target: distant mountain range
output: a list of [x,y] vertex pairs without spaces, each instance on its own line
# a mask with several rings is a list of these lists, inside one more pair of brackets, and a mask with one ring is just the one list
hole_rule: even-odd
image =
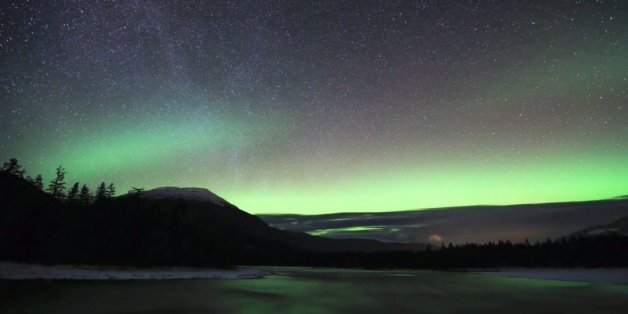
[[[103,197],[85,205],[72,201],[56,199],[22,178],[6,172],[0,172],[0,260],[57,264],[102,264],[148,266],[181,266],[282,265],[387,268],[448,268],[522,266],[555,267],[559,266],[616,267],[628,265],[628,256],[624,249],[628,243],[628,238],[616,234],[596,236],[596,229],[583,231],[589,236],[570,237],[555,241],[514,244],[510,241],[565,235],[589,225],[599,225],[627,214],[627,200],[616,200],[570,203],[505,206],[481,206],[422,211],[304,216],[295,215],[263,216],[267,221],[285,230],[273,227],[258,217],[248,214],[207,189],[167,187],[111,198]],[[432,246],[427,249],[423,241],[444,242],[465,242],[496,241],[485,245]],[[625,219],[604,227],[604,230],[624,230]],[[343,238],[339,239],[311,235],[300,231],[307,231],[313,234]],[[368,237],[384,240],[364,239],[359,237]]]
[[593,237],[603,235],[610,235],[615,234],[623,236],[628,236],[628,215],[608,224],[592,226],[576,232],[571,235],[576,237],[580,236]]
[[450,243],[458,244],[468,242],[482,243],[501,240],[522,241],[526,239],[533,241],[570,235],[575,232],[593,226],[606,224],[628,215],[628,199],[623,197],[606,200],[578,202],[533,204],[498,206],[475,206],[406,211],[371,213],[342,213],[319,215],[259,215],[264,221],[277,228],[319,235],[331,238],[360,238],[375,239],[380,241]]
[[281,230],[270,226],[258,217],[248,214],[206,189],[165,187],[143,192],[138,195],[125,195],[115,198],[98,200],[88,205],[84,205],[56,199],[20,177],[0,171],[0,259],[56,263],[62,262],[78,263],[161,265],[221,265],[244,264],[298,264],[306,252],[364,252],[398,250],[414,250],[424,248],[423,244],[388,243],[367,239],[331,239],[298,232]]

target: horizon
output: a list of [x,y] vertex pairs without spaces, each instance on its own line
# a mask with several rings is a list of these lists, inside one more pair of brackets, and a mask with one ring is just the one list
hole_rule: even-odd
[[[430,207],[411,209],[391,210],[363,212],[357,211],[334,212],[315,214],[303,214],[291,212],[261,213],[251,213],[257,216],[288,216],[292,215],[309,216],[317,216],[343,214],[373,214],[392,213],[390,214],[399,213],[421,211],[434,211],[452,209],[487,207],[509,207],[522,206],[545,205],[559,204],[582,203],[592,202],[615,201],[620,201],[628,199],[627,195],[622,195],[614,197],[597,199],[577,200],[567,201],[545,202],[518,203],[504,204],[475,204],[440,207]],[[237,208],[237,204],[234,204]],[[245,209],[240,208],[241,210]]]
[[[538,202],[512,203],[504,203],[500,204],[496,203],[491,204],[487,203],[478,203],[447,206],[428,207],[404,209],[390,209],[370,211],[325,211],[313,213],[303,213],[292,211],[285,211],[277,210],[269,212],[251,212],[226,198],[221,195],[208,188],[196,186],[159,186],[155,187],[147,188],[142,187],[144,191],[148,191],[165,188],[192,189],[204,189],[217,196],[234,205],[240,209],[252,214],[262,216],[270,216],[275,215],[279,216],[286,215],[294,215],[311,216],[324,215],[347,214],[389,213],[398,213],[416,211],[443,210],[460,208],[489,207],[500,207],[521,206],[572,203],[606,201],[621,200],[628,198],[628,194],[623,194],[602,198],[574,200],[542,201]],[[116,193],[115,197],[128,195],[131,191],[123,189],[122,192]],[[34,178],[34,175],[25,172],[23,177],[29,176]],[[95,188],[99,183],[95,183],[91,188]],[[65,183],[71,184],[70,181]],[[44,176],[44,184],[46,180]],[[139,186],[132,186],[134,188]]]
[[[603,178],[598,180],[591,180],[591,174],[578,174],[563,182],[585,181],[585,177],[589,178],[587,185],[583,184],[577,189],[573,189],[573,185],[560,186],[552,191],[547,190],[548,185],[534,184],[538,181],[546,181],[556,173],[531,179],[535,182],[528,185],[536,185],[536,190],[545,190],[538,198],[525,195],[518,189],[512,189],[517,184],[512,182],[508,185],[505,181],[492,182],[496,186],[501,186],[502,191],[506,191],[505,195],[494,197],[486,196],[477,198],[478,194],[476,189],[469,191],[476,197],[452,201],[442,200],[448,198],[451,194],[423,192],[433,199],[426,201],[417,195],[415,191],[416,185],[401,184],[402,188],[411,188],[406,192],[407,200],[419,205],[415,207],[402,207],[388,206],[394,198],[388,197],[367,198],[360,201],[370,204],[364,208],[356,205],[351,209],[347,209],[342,203],[325,207],[320,203],[328,203],[328,196],[337,193],[344,193],[348,188],[340,189],[334,188],[323,190],[302,191],[300,194],[289,191],[269,191],[267,186],[260,187],[260,191],[249,191],[241,198],[242,194],[231,190],[184,183],[184,177],[180,185],[172,184],[149,186],[134,184],[120,185],[116,182],[99,180],[88,182],[78,179],[76,175],[72,175],[72,170],[62,164],[67,171],[66,180],[69,185],[78,182],[94,188],[101,182],[114,183],[118,189],[118,195],[125,194],[131,187],[141,187],[147,190],[167,186],[180,187],[203,188],[217,194],[243,210],[256,215],[289,214],[315,215],[341,213],[354,213],[412,211],[474,206],[506,206],[513,205],[592,201],[597,200],[606,200],[620,197],[626,194],[624,186],[628,186],[628,167],[621,168],[627,173],[616,171],[615,175],[621,176],[618,183],[613,185],[614,189],[608,189]],[[354,187],[351,195],[367,195],[372,196],[379,195],[372,192],[375,187],[367,186],[371,191],[360,191]],[[460,179],[455,177],[441,178],[441,187],[435,187],[436,191]],[[29,175],[35,176],[42,173],[28,170],[39,168],[27,162],[23,164]],[[347,179],[335,181],[352,185],[352,180]],[[482,192],[492,194],[496,189],[485,188]],[[42,174],[45,186],[51,177]],[[271,202],[265,203],[264,194],[273,194],[268,198]],[[294,195],[302,196],[306,194],[311,196],[294,200]],[[396,188],[390,191],[398,196],[401,190]],[[514,181],[520,181],[521,177],[514,177]],[[295,206],[283,205],[287,203],[296,204]],[[473,198],[478,201],[466,201]],[[622,160],[615,160],[621,165]],[[461,173],[469,169],[461,169]],[[476,187],[482,185],[472,183]],[[352,198],[348,202],[355,203]],[[623,178],[627,183],[620,182]]]

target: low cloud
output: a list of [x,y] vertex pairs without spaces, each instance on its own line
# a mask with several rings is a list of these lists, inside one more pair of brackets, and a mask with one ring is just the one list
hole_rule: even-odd
[[560,237],[590,226],[609,223],[628,214],[628,200],[624,199],[583,202],[498,206],[484,206],[462,207],[415,211],[372,213],[349,213],[318,215],[259,215],[269,224],[278,228],[310,233],[333,238],[364,238],[395,242],[421,243],[437,241],[439,243],[485,242],[502,240],[521,241],[527,238],[531,241]]

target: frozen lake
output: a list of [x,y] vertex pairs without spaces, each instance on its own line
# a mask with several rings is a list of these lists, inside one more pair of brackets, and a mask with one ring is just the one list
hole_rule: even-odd
[[478,274],[493,275],[524,278],[535,279],[563,280],[587,282],[594,282],[618,284],[628,284],[628,269],[623,268],[619,269],[591,268],[575,268],[571,269],[559,268],[512,268],[508,269],[501,269],[490,271],[477,271]]
[[182,267],[156,268],[133,268],[86,266],[58,265],[51,266],[32,264],[26,264],[6,262],[0,262],[0,280],[4,279],[19,280],[43,279],[48,280],[57,280],[61,279],[70,280],[165,280],[188,279],[251,279],[264,277],[268,272],[252,267],[239,267],[228,269],[202,268]]
[[0,313],[252,313],[510,313],[628,313],[628,285],[603,283],[532,279],[465,273],[422,271],[378,271],[294,268],[266,268],[273,274],[261,279],[133,280],[97,281],[21,280],[0,280]]

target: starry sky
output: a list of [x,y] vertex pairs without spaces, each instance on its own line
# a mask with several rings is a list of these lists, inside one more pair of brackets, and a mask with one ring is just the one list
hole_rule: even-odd
[[122,193],[131,187],[186,186],[206,187],[250,213],[314,213],[386,211],[475,204],[505,204],[599,199],[628,194],[628,4],[624,1],[121,1],[6,1],[0,3],[0,158],[18,157],[30,175],[40,173],[49,181],[60,163],[68,170],[67,181],[81,181],[94,187],[99,181],[114,182]]

